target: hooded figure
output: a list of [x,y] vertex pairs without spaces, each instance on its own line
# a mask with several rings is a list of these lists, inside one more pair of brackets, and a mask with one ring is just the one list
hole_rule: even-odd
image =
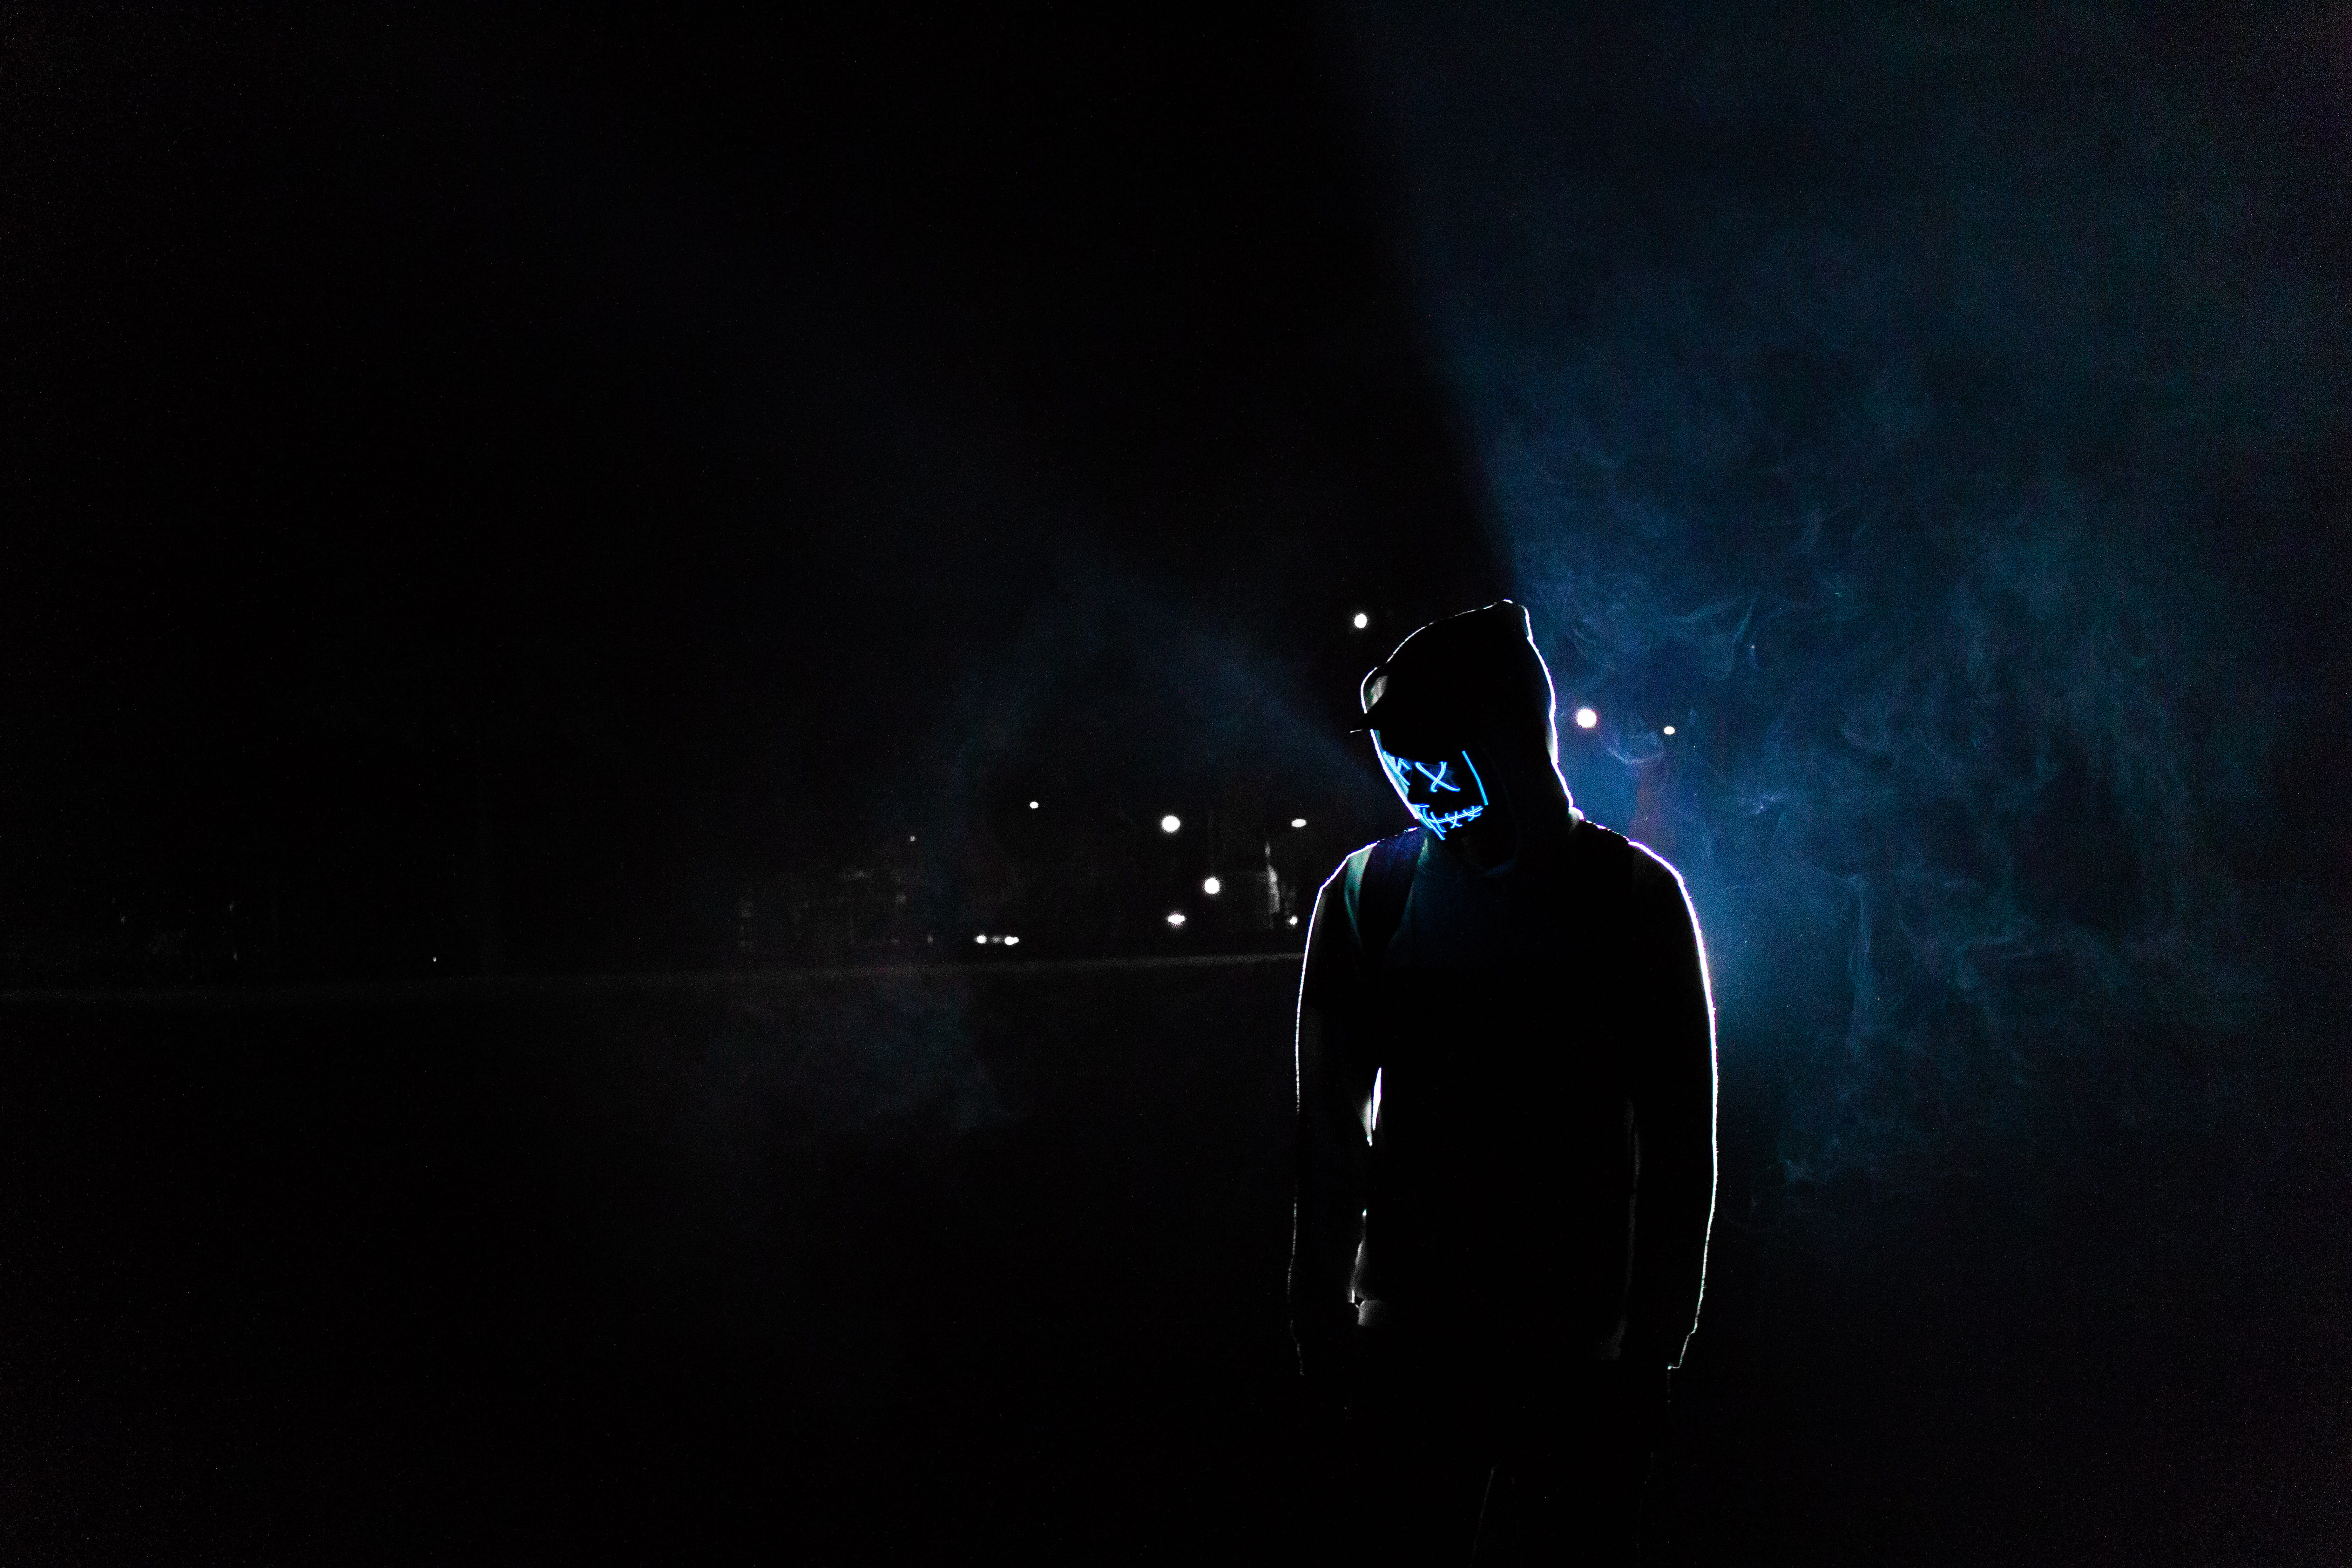
[[1636,1505],[1668,1379],[1696,1321],[1714,1196],[1716,1072],[1711,1005],[1698,931],[1679,877],[1664,861],[1577,812],[1559,771],[1552,687],[1521,606],[1506,601],[1421,627],[1364,680],[1365,727],[1416,826],[1349,856],[1318,892],[1307,942],[1297,1025],[1297,1208],[1291,1310],[1302,1371],[1325,1406],[1345,1405],[1367,1498],[1346,1510],[1370,1531],[1358,1558],[1444,1561],[1509,1562],[1581,1547],[1591,1561],[1630,1558]]

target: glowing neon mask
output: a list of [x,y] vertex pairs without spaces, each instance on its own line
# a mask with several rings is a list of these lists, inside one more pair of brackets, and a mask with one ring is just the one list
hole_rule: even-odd
[[1402,801],[1422,826],[1443,840],[1448,832],[1478,818],[1489,804],[1483,782],[1465,751],[1456,750],[1430,757],[1407,757],[1391,752],[1373,731],[1375,748],[1385,773]]

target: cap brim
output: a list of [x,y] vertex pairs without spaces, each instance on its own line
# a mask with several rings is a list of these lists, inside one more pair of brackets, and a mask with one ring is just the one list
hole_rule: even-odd
[[1368,733],[1374,731],[1387,731],[1391,737],[1403,737],[1411,742],[1441,747],[1448,747],[1466,743],[1454,726],[1427,717],[1400,712],[1376,705],[1375,710],[1364,716],[1359,724],[1350,728],[1348,733]]

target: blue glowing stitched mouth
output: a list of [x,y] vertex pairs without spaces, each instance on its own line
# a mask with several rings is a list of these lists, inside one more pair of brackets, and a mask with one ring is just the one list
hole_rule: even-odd
[[1482,805],[1473,805],[1453,811],[1441,813],[1433,811],[1426,806],[1417,805],[1413,808],[1426,828],[1443,838],[1448,831],[1479,816],[1485,808]]

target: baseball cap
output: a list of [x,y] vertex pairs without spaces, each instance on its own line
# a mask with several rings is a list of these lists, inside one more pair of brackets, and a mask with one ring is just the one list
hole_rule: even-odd
[[1364,721],[1354,731],[1379,729],[1460,742],[1497,729],[1539,724],[1549,737],[1555,699],[1549,671],[1533,641],[1526,607],[1507,599],[1431,622],[1414,631],[1365,677],[1359,693]]

